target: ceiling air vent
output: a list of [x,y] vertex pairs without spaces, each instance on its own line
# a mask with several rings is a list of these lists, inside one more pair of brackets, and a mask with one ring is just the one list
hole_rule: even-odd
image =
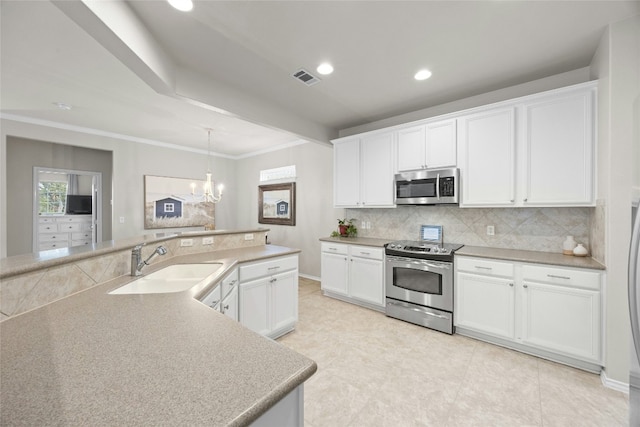
[[320,81],[320,79],[314,76],[304,69],[301,68],[292,74],[292,77],[296,78],[298,80],[308,86],[314,85]]

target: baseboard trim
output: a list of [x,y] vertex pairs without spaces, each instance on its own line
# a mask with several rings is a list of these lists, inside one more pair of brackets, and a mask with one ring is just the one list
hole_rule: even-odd
[[607,377],[606,371],[603,369],[600,374],[601,381],[604,386],[611,389],[622,392],[629,395],[629,384],[616,380],[611,379]]
[[307,279],[314,280],[320,282],[322,278],[314,276],[310,275],[304,274],[299,273],[299,276]]

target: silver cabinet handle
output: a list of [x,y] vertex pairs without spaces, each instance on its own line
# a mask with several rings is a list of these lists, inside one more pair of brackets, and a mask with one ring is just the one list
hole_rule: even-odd
[[232,280],[229,284],[229,286],[234,286],[237,281],[235,278],[234,280]]
[[360,252],[361,255],[370,255],[370,252]]
[[273,283],[277,281],[277,279],[275,278],[270,278],[272,279],[268,282]]
[[528,198],[526,198],[522,200],[524,201],[522,202],[525,202],[525,204],[528,200]]
[[219,300],[214,300],[216,301],[212,301],[210,305],[211,308],[215,308],[216,304],[217,306],[219,302]]
[[337,251],[337,248],[335,248],[329,247],[331,248],[327,248],[332,251]]
[[557,275],[547,274],[547,277],[551,278],[555,278],[569,280],[572,278],[565,276],[561,276]]
[[268,271],[275,270],[280,268],[280,266],[276,266],[268,268]]
[[229,305],[227,304],[228,305],[223,305],[222,307],[224,311],[228,310],[229,309]]
[[491,267],[475,266],[475,268],[479,269],[488,270],[492,270],[492,268]]
[[528,288],[528,285],[524,284],[523,287],[524,288]]
[[509,286],[512,287],[515,285],[513,283],[509,283]]

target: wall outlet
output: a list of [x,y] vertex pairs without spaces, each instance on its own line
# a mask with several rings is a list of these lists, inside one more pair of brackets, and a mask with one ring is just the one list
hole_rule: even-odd
[[212,245],[214,242],[214,237],[203,237],[202,240],[202,245]]
[[121,224],[125,223],[125,218],[126,217],[122,216],[120,218],[119,216],[119,221]]
[[252,240],[254,239],[254,235],[251,233],[249,234],[245,234],[244,236],[244,240]]
[[486,234],[490,236],[491,236],[495,235],[495,227],[492,225],[488,225],[486,228]]
[[368,221],[367,220],[365,228],[367,229],[371,229],[371,223]]
[[189,247],[193,246],[193,239],[181,239],[180,244],[181,247]]

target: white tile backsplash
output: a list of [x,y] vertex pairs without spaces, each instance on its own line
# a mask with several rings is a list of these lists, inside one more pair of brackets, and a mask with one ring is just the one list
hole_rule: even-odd
[[[420,225],[425,224],[442,225],[445,243],[460,243],[468,245],[562,253],[562,243],[567,235],[572,235],[578,243],[582,243],[589,249],[591,221],[595,208],[460,208],[456,206],[437,205],[439,206],[404,206],[388,209],[346,209],[346,218],[355,218],[359,237],[371,237],[395,240],[418,240]],[[495,226],[495,236],[486,235],[486,228],[489,224]],[[369,222],[372,228],[366,229],[361,227],[362,221]]]

